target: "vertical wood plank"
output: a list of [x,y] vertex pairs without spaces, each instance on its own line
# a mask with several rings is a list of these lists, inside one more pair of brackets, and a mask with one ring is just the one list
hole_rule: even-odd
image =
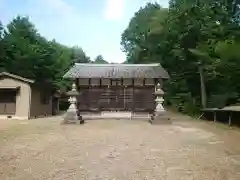
[[133,90],[132,94],[133,92],[132,97],[132,110],[130,111],[134,112],[134,103],[135,99],[134,92],[135,94],[134,87],[134,83],[135,85],[134,80],[133,78],[132,80],[132,92]]
[[214,122],[218,121],[217,120],[216,113],[217,112],[213,111],[214,117]]
[[75,83],[77,91],[79,91],[79,87],[80,89],[79,84],[79,78],[76,78],[75,81]]
[[154,78],[154,85],[156,86],[158,82],[158,79],[156,78]]
[[231,126],[231,120],[232,122],[231,115],[232,117],[232,112],[229,112],[229,114],[228,125]]
[[88,83],[88,87],[90,87],[91,83],[91,78],[89,78]]
[[[80,90],[79,83],[79,78],[76,78],[75,81],[76,89],[79,93]],[[77,104],[76,104],[78,111],[78,117],[79,115],[79,105],[80,107],[79,99],[79,95],[75,98],[77,98]]]
[[87,107],[90,111],[91,107],[91,78],[89,78],[88,81],[88,98],[87,99],[88,103],[88,107]]

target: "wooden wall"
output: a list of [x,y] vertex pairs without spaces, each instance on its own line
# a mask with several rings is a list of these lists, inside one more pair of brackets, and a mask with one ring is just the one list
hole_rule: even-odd
[[90,111],[88,110],[95,111],[113,110],[124,111],[145,111],[152,112],[155,108],[155,102],[154,91],[156,82],[155,79],[116,79],[118,80],[112,79],[78,79],[76,83],[79,91],[81,95],[78,98],[78,107],[80,111]]

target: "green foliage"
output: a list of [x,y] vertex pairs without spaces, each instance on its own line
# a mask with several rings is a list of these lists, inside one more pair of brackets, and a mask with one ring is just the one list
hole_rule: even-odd
[[93,62],[93,63],[100,64],[108,64],[108,62],[104,60],[104,59],[102,55],[98,55]]
[[75,46],[72,48],[72,53],[71,58],[73,61],[73,63],[90,63],[90,57],[88,57],[81,47]]
[[121,44],[123,48],[127,55],[128,61],[132,63],[141,63],[138,61],[145,62],[145,57],[150,53],[148,50],[149,48],[147,43],[144,43],[148,41],[149,34],[154,34],[152,35],[158,34],[161,29],[160,24],[158,20],[167,13],[166,9],[162,9],[159,7],[161,6],[156,3],[154,4],[148,3],[145,8],[141,8],[139,11],[135,13],[135,15],[131,20],[129,24],[129,27],[123,32],[121,40]]
[[0,20],[0,72],[5,70],[4,66],[6,62],[5,55],[6,52],[4,47],[3,34],[3,29],[4,31],[3,26]]
[[206,91],[208,106],[214,107],[226,105],[230,102],[235,102],[239,97],[240,90],[239,86],[240,82],[239,78],[240,66],[240,55],[239,46],[240,40],[239,21],[236,20],[236,15],[239,11],[238,6],[240,2],[231,0],[227,1],[220,0],[216,1],[198,0],[171,0],[170,5],[168,10],[162,8],[157,4],[148,4],[135,13],[126,29],[122,34],[121,43],[127,55],[127,61],[124,63],[141,63],[160,62],[164,68],[168,71],[171,77],[170,81],[165,84],[166,98],[165,96],[166,103],[185,113],[195,113],[201,109],[201,87],[199,66],[203,67],[203,74]]
[[37,85],[43,89],[47,89],[51,90],[64,88],[70,85],[67,80],[63,80],[62,78],[64,74],[74,62],[90,62],[90,58],[86,56],[86,55],[82,49],[78,47],[68,47],[58,43],[55,40],[49,41],[39,34],[35,26],[31,23],[27,17],[21,17],[19,16],[14,19],[7,25],[4,30],[0,22],[0,72],[5,71],[21,76],[35,80]]

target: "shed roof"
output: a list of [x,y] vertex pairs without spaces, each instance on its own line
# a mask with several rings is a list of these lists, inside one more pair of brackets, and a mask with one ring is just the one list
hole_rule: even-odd
[[9,85],[2,85],[1,84],[0,89],[19,89],[21,87],[17,85],[14,86],[13,84],[13,86]]
[[235,111],[240,112],[240,106],[234,105],[232,106],[228,106],[221,108],[205,108],[201,110],[204,111],[212,111],[210,112],[217,111]]
[[1,72],[0,74],[0,78],[2,76],[6,76],[11,78],[14,79],[29,83],[34,83],[34,80],[29,79],[21,77],[21,76],[16,75],[6,72]]
[[64,76],[64,78],[160,78],[165,79],[169,78],[169,76],[167,72],[159,63],[151,64],[94,64],[80,63],[76,63]]

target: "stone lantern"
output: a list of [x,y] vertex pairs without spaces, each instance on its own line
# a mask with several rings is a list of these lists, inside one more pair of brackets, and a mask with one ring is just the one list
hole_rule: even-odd
[[77,91],[75,83],[73,83],[72,88],[73,89],[66,94],[69,96],[68,102],[69,100],[70,105],[67,111],[64,116],[64,121],[65,123],[76,122],[76,124],[79,120],[80,124],[83,124],[84,122],[84,120],[83,120],[77,107],[77,95],[78,97],[80,93]]
[[165,124],[170,122],[170,118],[167,115],[165,110],[163,106],[164,99],[163,98],[164,93],[162,89],[161,90],[161,86],[159,82],[156,86],[154,94],[156,98],[155,100],[156,104],[156,107],[154,112],[151,118],[150,123],[153,124]]
[[166,111],[165,110],[163,106],[164,99],[163,98],[164,93],[162,89],[161,88],[160,84],[158,83],[155,89],[155,94],[154,92],[156,99],[155,98],[156,106],[155,112],[157,113]]

